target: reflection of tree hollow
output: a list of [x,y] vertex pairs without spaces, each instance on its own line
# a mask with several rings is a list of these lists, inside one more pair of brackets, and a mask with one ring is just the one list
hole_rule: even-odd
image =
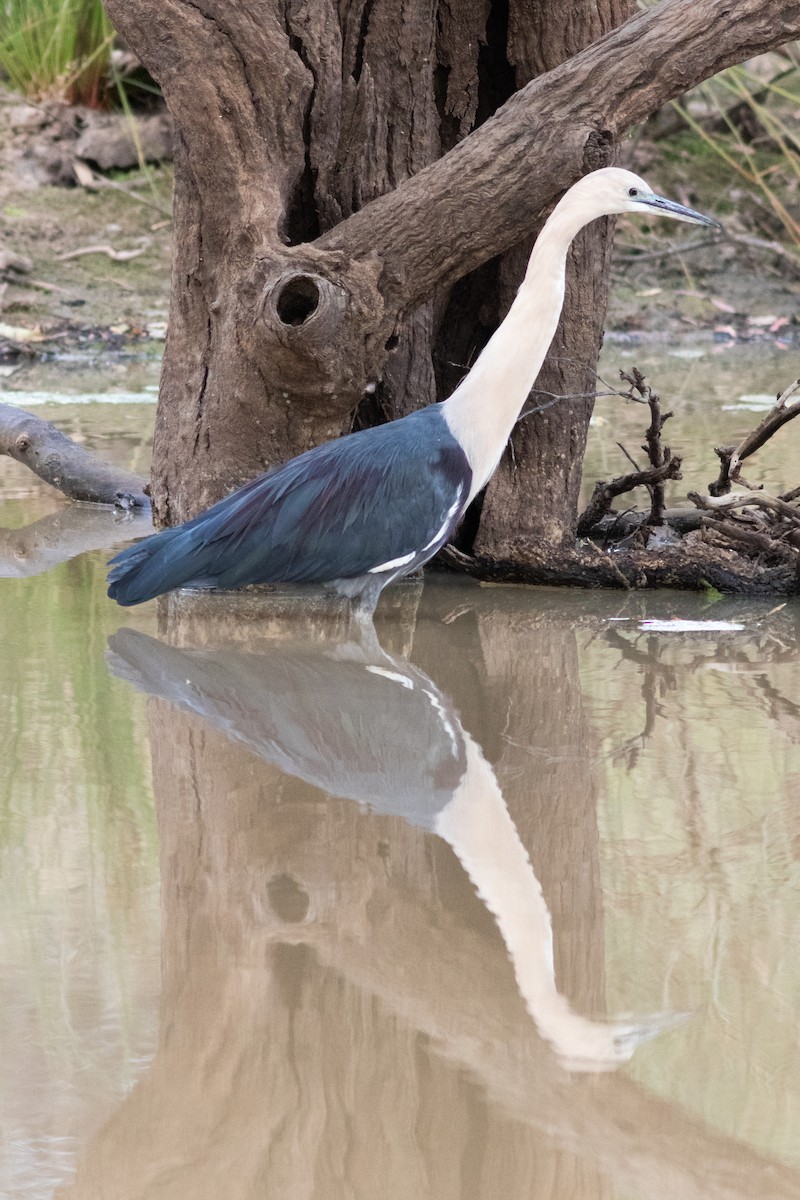
[[[160,1044],[147,1074],[90,1147],[73,1194],[85,1196],[373,1196],[398,1197],[609,1197],[611,1176],[649,1196],[736,1197],[763,1192],[764,1163],[735,1143],[706,1131],[619,1074],[572,1081],[533,1029],[503,944],[452,853],[431,831],[440,828],[471,756],[484,793],[499,781],[551,911],[560,986],[581,1011],[601,1012],[604,985],[602,909],[588,737],[582,711],[574,631],[568,623],[530,623],[522,610],[477,605],[451,624],[418,622],[412,662],[364,662],[348,650],[325,661],[316,651],[275,646],[256,666],[239,650],[188,652],[133,635],[114,640],[117,668],[162,697],[151,701],[151,741],[162,850],[163,988]],[[771,1167],[771,1195],[795,1195],[795,1174]],[[499,807],[480,837],[505,838]],[[459,848],[467,861],[478,846],[468,838]],[[467,819],[448,831],[455,845]],[[494,748],[493,769],[478,744]]]

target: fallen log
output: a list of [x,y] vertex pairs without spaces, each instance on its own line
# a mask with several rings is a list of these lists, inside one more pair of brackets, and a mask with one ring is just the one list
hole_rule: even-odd
[[142,477],[113,466],[77,444],[53,425],[15,406],[0,403],[0,454],[6,454],[27,467],[43,480],[74,500],[110,505],[122,508],[150,508],[146,482]]
[[[713,589],[725,593],[755,596],[793,595],[798,591],[797,573],[792,564],[763,565],[744,555],[692,538],[674,546],[666,546],[655,551],[641,550],[608,552],[591,543],[576,549],[529,546],[514,548],[514,559],[502,560],[468,556],[448,545],[435,560],[444,567],[468,574],[484,582],[633,590],[661,588],[702,591]],[[515,561],[524,555],[525,562]]]

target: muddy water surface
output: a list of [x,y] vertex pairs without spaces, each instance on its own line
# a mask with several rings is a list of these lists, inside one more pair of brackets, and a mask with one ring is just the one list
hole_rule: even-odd
[[[0,628],[0,1195],[12,1197],[256,1197],[607,1200],[800,1196],[800,825],[800,705],[796,704],[800,608],[676,595],[583,595],[428,580],[390,593],[377,621],[380,646],[354,642],[335,614],[279,598],[119,609],[104,597],[105,543],[131,536],[125,524],[90,532],[96,546],[60,563],[46,524],[26,541],[23,527],[60,516],[61,503],[3,462]],[[130,466],[147,430],[120,433],[119,414],[143,407],[74,405],[67,417]]]

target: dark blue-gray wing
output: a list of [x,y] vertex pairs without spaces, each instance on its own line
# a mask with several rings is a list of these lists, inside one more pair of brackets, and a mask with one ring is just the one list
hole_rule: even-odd
[[466,458],[441,417],[438,406],[432,406],[409,417],[320,446],[248,484],[190,522],[131,547],[112,560],[109,594],[123,604],[133,604],[185,584],[238,588],[255,582],[326,582],[333,579],[357,577],[427,547],[449,519],[457,520],[456,501],[469,493],[470,473]]

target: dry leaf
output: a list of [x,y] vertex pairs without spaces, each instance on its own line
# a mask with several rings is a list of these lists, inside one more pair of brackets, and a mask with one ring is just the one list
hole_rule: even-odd
[[99,186],[97,182],[93,171],[84,163],[76,159],[72,164],[74,173],[79,184],[88,190],[98,190]]
[[39,327],[29,328],[10,325],[0,323],[0,336],[19,343],[38,341],[43,340],[43,336]]

